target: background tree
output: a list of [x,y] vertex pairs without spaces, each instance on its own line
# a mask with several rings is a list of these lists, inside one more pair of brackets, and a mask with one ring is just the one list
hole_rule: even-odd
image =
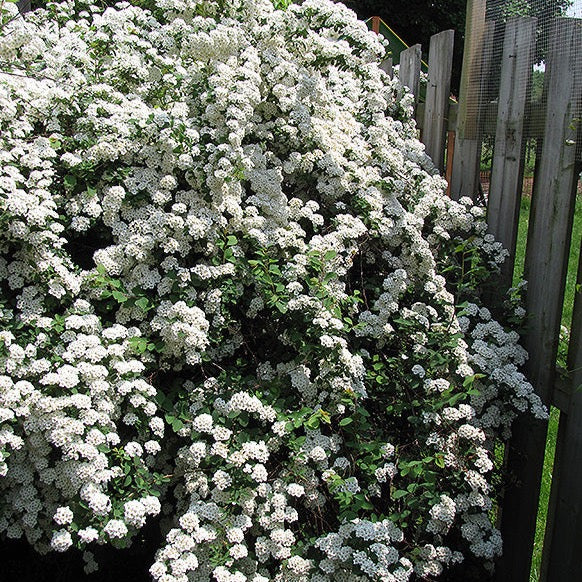
[[[360,18],[365,19],[374,16],[379,16],[409,45],[420,43],[426,56],[428,52],[430,37],[434,34],[447,29],[455,29],[455,47],[452,86],[453,93],[458,91],[462,61],[467,0],[389,0],[345,0],[345,4],[356,12]],[[502,24],[509,16],[517,14],[536,16],[538,20],[538,35],[537,60],[542,61],[546,52],[549,28],[554,17],[564,15],[568,7],[572,5],[572,0],[490,0],[487,4],[487,18]],[[502,32],[503,27],[498,26],[498,34]]]
[[460,73],[462,60],[466,10],[466,0],[391,0],[387,2],[383,0],[345,0],[345,4],[356,12],[360,18],[366,19],[372,16],[379,16],[409,45],[420,43],[423,49],[423,55],[425,59],[428,55],[429,42],[432,35],[444,30],[451,29],[455,30],[455,42],[452,87],[453,93],[457,93],[460,80]]

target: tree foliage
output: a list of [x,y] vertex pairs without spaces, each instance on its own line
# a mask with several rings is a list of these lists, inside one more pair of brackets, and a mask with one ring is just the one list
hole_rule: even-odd
[[380,0],[346,0],[345,4],[356,12],[360,18],[366,19],[372,16],[379,16],[410,46],[417,43],[422,44],[424,56],[427,57],[430,39],[432,35],[444,30],[451,29],[455,30],[455,42],[452,87],[453,93],[458,90],[462,62],[463,46],[463,35],[465,26],[466,0],[394,0],[387,2]]
[[[375,15],[379,16],[402,37],[409,46],[420,42],[426,55],[431,36],[443,30],[454,29],[456,33],[452,87],[455,92],[459,83],[462,60],[467,0],[392,0],[388,2],[381,0],[346,0],[345,4],[356,12],[360,18],[365,19]],[[538,17],[538,42],[536,57],[538,62],[543,59],[547,50],[547,40],[552,21],[555,17],[564,15],[573,0],[490,0],[487,4],[487,18],[497,21],[497,40],[502,36],[503,24],[508,17],[515,15],[534,16]]]

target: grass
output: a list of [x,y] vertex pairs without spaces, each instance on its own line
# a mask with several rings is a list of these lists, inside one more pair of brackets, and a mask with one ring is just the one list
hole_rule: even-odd
[[[540,578],[543,542],[547,517],[559,420],[559,410],[553,407],[551,408],[546,445],[540,497],[538,509],[536,532],[534,543],[534,550],[530,578],[530,582],[537,582]],[[576,278],[582,235],[582,199],[579,195],[576,202],[572,240],[570,251],[563,312],[562,317],[562,324],[570,330],[576,284]],[[521,203],[518,237],[514,275],[515,284],[523,275],[530,207],[530,198],[523,197]],[[566,354],[566,346],[560,345],[560,354]]]

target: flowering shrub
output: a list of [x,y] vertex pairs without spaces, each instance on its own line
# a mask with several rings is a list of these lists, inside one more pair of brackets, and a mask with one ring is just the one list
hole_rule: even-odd
[[480,287],[503,260],[504,252],[487,234],[480,208],[450,201],[416,137],[409,94],[376,66],[385,48],[343,5],[314,0],[278,11],[267,0],[151,0],[102,9],[78,0],[52,4],[21,19],[6,7],[0,41],[0,280],[0,445],[2,449],[0,531],[10,538],[24,537],[41,552],[82,548],[91,571],[95,544],[128,545],[151,516],[158,515],[167,540],[152,559],[151,576],[158,581],[378,580],[399,581],[437,576],[450,565],[474,558],[487,565],[501,552],[501,539],[492,522],[494,446],[508,436],[512,420],[521,412],[546,413],[519,370],[526,357],[515,333],[496,321],[480,301]]

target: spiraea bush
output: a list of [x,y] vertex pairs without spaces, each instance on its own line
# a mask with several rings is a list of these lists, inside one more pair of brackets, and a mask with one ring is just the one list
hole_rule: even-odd
[[470,562],[488,568],[501,551],[501,537],[491,522],[496,495],[493,453],[518,414],[546,414],[519,370],[526,357],[516,334],[481,304],[482,289],[504,258],[504,250],[486,234],[482,208],[451,201],[416,136],[409,93],[377,67],[386,47],[347,8],[324,0],[311,0],[277,11],[268,0],[149,0],[104,7],[77,0],[50,4],[22,19],[5,3],[0,38],[0,447],[0,532],[9,538],[26,538],[39,552],[83,550],[89,572],[96,567],[92,552],[97,545],[128,546],[148,520],[159,519],[166,541],[151,558],[151,576],[158,581],[401,581],[437,577],[453,565]]

